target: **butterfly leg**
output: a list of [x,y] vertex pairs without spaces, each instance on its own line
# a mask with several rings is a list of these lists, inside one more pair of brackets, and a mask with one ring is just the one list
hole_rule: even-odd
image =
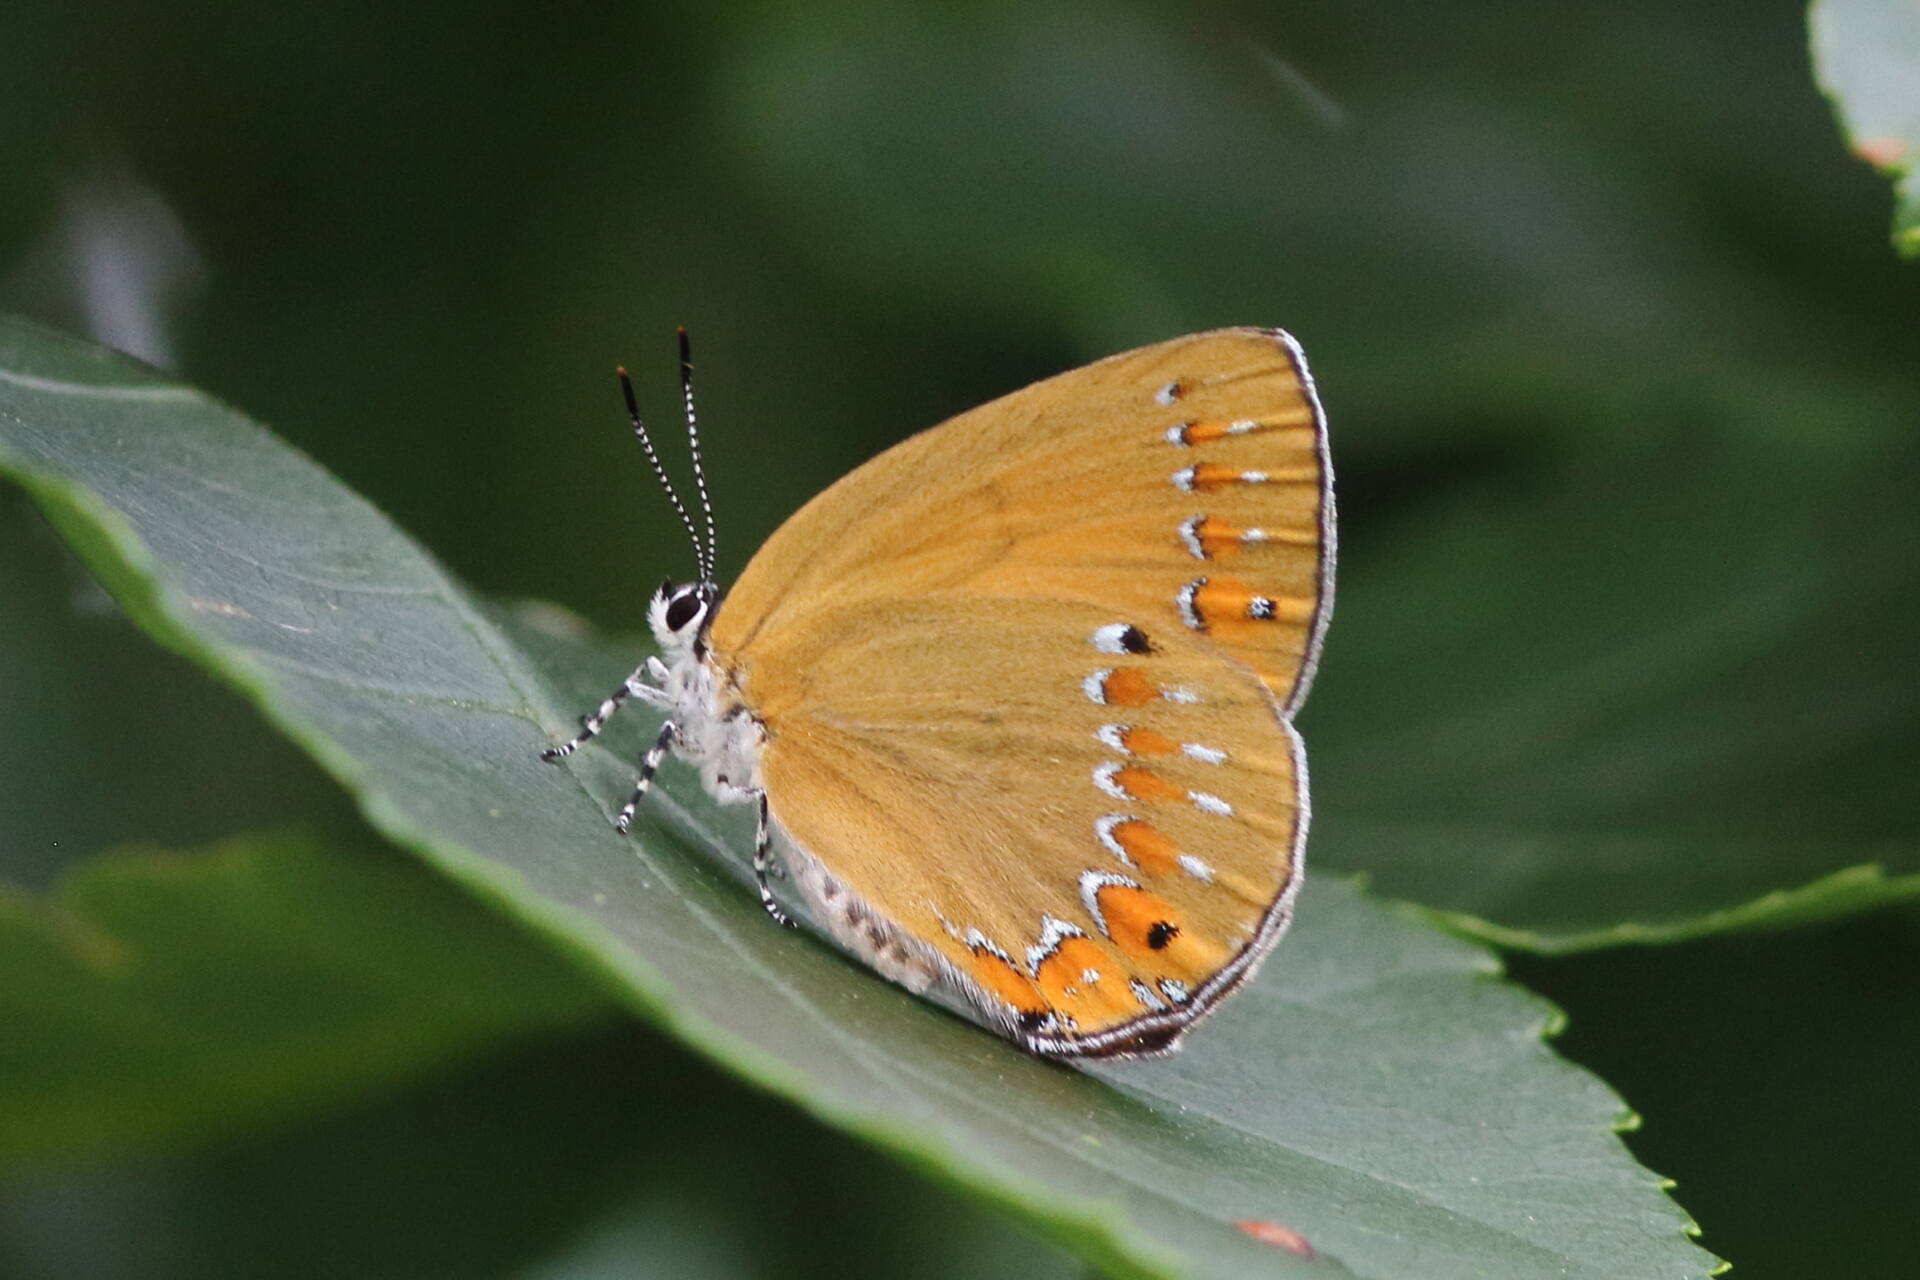
[[612,716],[630,696],[637,695],[652,703],[657,699],[647,696],[656,692],[642,680],[643,673],[649,671],[649,665],[643,664],[632,672],[618,689],[592,713],[582,718],[582,730],[566,743],[541,751],[541,760],[556,762],[571,754],[599,733]]
[[623,834],[627,832],[638,808],[649,790],[658,766],[670,748],[676,732],[676,724],[670,719],[664,723],[656,740],[643,759],[640,776],[629,799],[617,816],[614,823],[616,830]]
[[768,881],[768,875],[771,862],[769,810],[766,792],[762,790],[757,793],[757,824],[753,866],[760,898],[764,907],[777,924],[794,928],[792,921],[781,908],[772,895]]

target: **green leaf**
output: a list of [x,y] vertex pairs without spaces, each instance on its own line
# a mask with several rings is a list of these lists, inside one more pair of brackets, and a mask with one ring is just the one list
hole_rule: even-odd
[[1308,887],[1294,934],[1265,975],[1173,1060],[1077,1072],[1039,1061],[872,976],[810,936],[770,927],[740,880],[739,860],[696,855],[685,846],[740,846],[742,815],[717,813],[676,770],[655,811],[686,843],[646,826],[625,842],[606,823],[631,779],[631,762],[595,749],[572,774],[539,764],[535,754],[594,691],[625,673],[587,660],[579,642],[520,626],[509,634],[376,511],[240,415],[135,365],[21,324],[0,327],[0,465],[20,479],[131,612],[158,637],[232,681],[351,790],[374,825],[611,980],[634,1007],[732,1071],[920,1167],[1030,1218],[1115,1275],[1304,1275],[1310,1265],[1233,1225],[1264,1221],[1298,1232],[1321,1257],[1312,1274],[1387,1277],[1706,1275],[1715,1264],[1686,1238],[1691,1225],[1609,1132],[1629,1116],[1603,1084],[1555,1058],[1539,1040],[1554,1018],[1548,1008],[1501,981],[1486,952],[1418,927],[1325,877]]
[[120,850],[79,864],[52,899],[0,890],[0,1174],[109,1149],[238,1133],[526,1031],[570,1025],[606,1011],[608,998],[572,968],[407,862],[323,845],[306,835],[241,837],[200,853]]
[[1810,37],[1816,75],[1847,130],[1855,154],[1893,179],[1897,196],[1892,239],[1903,256],[1920,258],[1920,7],[1908,0],[1816,0],[1809,9]]

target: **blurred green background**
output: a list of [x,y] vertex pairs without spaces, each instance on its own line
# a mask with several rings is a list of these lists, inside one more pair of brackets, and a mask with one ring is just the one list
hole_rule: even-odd
[[[1804,9],[1791,3],[1315,3],[612,6],[64,5],[28,0],[0,11],[0,305],[162,360],[316,456],[484,591],[557,600],[610,629],[637,629],[651,585],[692,562],[625,432],[610,367],[629,364],[653,420],[674,421],[673,326],[693,331],[725,577],[804,499],[879,448],[977,402],[1113,350],[1224,324],[1284,324],[1306,344],[1332,415],[1342,517],[1342,604],[1306,730],[1314,747],[1327,865],[1374,871],[1382,891],[1544,929],[1589,920],[1596,901],[1642,911],[1651,866],[1697,867],[1699,911],[1870,860],[1914,871],[1920,598],[1920,277],[1887,247],[1887,186],[1852,157],[1807,68]],[[85,1164],[0,1188],[0,1274],[22,1277],[796,1275],[883,1275],[1077,1275],[1052,1247],[726,1081],[653,1034],[612,1019],[223,1147]],[[1564,1051],[1609,1079],[1648,1120],[1632,1142],[1745,1276],[1908,1276],[1920,1200],[1920,1116],[1902,1089],[1920,1056],[1920,969],[1910,911],[1804,930],[1515,963],[1518,976],[1569,1009]],[[358,844],[360,823],[329,783],[234,699],[130,630],[16,493],[0,500],[0,878],[44,888],[75,860],[129,839],[188,845],[295,821]],[[1418,863],[1373,866],[1376,834],[1455,799],[1503,832],[1421,844]],[[1591,885],[1530,886],[1526,853],[1544,826],[1597,848]]]

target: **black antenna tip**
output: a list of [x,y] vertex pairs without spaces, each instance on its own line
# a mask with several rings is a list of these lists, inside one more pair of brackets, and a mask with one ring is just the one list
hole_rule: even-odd
[[680,361],[683,366],[690,365],[690,342],[687,330],[684,326],[679,326],[677,330],[679,349]]
[[616,366],[616,372],[621,385],[623,396],[631,418],[637,427],[639,423],[639,414],[636,396],[628,373],[624,366]]

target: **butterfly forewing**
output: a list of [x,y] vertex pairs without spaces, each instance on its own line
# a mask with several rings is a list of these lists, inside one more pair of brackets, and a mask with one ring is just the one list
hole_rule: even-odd
[[1290,338],[1241,329],[1188,338],[1119,356],[1024,389],[905,442],[834,485],[774,534],[724,601],[709,636],[713,658],[766,729],[761,764],[776,823],[883,927],[932,948],[986,1008],[1035,1048],[1072,1054],[1160,1049],[1244,975],[1279,934],[1298,875],[1305,806],[1299,742],[1285,716],[1304,694],[1329,603],[1332,514],[1320,411]]

